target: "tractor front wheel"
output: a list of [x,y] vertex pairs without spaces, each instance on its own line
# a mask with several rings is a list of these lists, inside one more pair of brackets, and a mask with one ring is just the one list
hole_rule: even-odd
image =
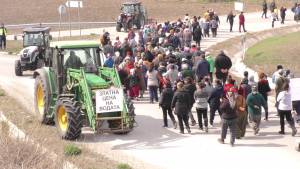
[[55,123],[58,130],[62,138],[68,140],[74,140],[78,138],[80,136],[81,132],[82,124],[81,111],[81,107],[79,103],[79,102],[72,100],[74,99],[66,98],[62,98],[57,101],[55,111]]
[[49,86],[47,82],[47,80],[45,76],[41,74],[41,75],[36,76],[35,80],[34,89],[34,96],[35,112],[39,115],[39,119],[42,124],[52,124],[54,123],[53,118],[46,117],[49,109],[50,99],[51,101],[50,95],[50,91]]
[[22,76],[22,74],[23,74],[20,60],[16,60],[15,63],[15,75],[18,76]]

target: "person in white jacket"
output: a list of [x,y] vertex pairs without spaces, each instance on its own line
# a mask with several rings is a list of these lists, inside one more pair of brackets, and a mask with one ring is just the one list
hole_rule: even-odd
[[277,97],[277,102],[279,103],[278,108],[278,110],[280,118],[280,123],[281,129],[279,132],[279,134],[285,134],[285,124],[284,119],[285,117],[287,121],[292,129],[292,136],[295,136],[297,132],[296,128],[295,127],[295,123],[292,117],[291,110],[292,112],[292,105],[291,94],[289,90],[289,83],[284,83],[283,87],[283,91],[280,92]]

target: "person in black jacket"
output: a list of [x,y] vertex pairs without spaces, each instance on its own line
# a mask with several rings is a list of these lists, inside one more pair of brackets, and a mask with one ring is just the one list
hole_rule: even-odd
[[201,29],[200,25],[197,25],[193,30],[193,39],[196,43],[199,48],[200,46],[200,41],[201,41],[203,36],[202,31],[202,27]]
[[264,15],[266,20],[267,16],[267,10],[268,8],[266,0],[264,0],[262,6],[262,7],[263,12],[261,17],[262,19]]
[[168,124],[167,115],[168,113],[172,121],[175,129],[177,128],[177,124],[172,112],[171,106],[173,95],[174,97],[174,91],[173,93],[172,87],[170,83],[166,83],[168,84],[165,84],[164,88],[161,94],[160,100],[159,101],[159,105],[162,109],[163,113],[163,119],[164,123],[163,127],[168,127]]
[[230,32],[232,32],[233,25],[234,21],[234,19],[236,15],[235,16],[231,10],[227,17],[227,22],[231,23],[230,24]]
[[221,52],[215,59],[216,76],[218,80],[219,79],[222,80],[223,84],[225,84],[228,74],[230,67],[231,69],[232,64],[231,60],[222,50]]
[[197,89],[195,84],[193,83],[193,79],[190,77],[188,77],[184,79],[184,89],[188,92],[189,96],[191,99],[190,105],[189,106],[190,108],[189,113],[189,117],[191,120],[192,126],[196,125],[196,122],[192,113],[192,110],[191,110],[195,101],[194,97],[194,93]]
[[216,81],[215,79],[215,86],[212,91],[211,95],[209,96],[208,101],[210,108],[210,125],[213,126],[213,123],[215,115],[216,110],[218,110],[220,116],[221,116],[221,112],[219,108],[220,104],[220,100],[222,96],[224,91],[223,88],[221,81],[217,79]]
[[235,106],[236,102],[234,93],[232,92],[227,92],[226,97],[223,97],[222,100],[220,107],[220,109],[222,113],[222,121],[221,138],[217,140],[221,143],[224,144],[224,140],[226,137],[227,133],[227,129],[229,128],[231,135],[230,143],[232,147],[234,145],[236,134],[236,122],[237,114],[235,110]]
[[174,113],[177,115],[180,131],[180,133],[184,134],[184,129],[183,122],[185,123],[186,129],[189,132],[187,133],[191,133],[191,132],[188,121],[188,115],[190,108],[191,102],[189,94],[183,87],[183,83],[182,82],[178,82],[177,85],[177,90],[174,95],[172,101],[171,105],[172,109],[176,108],[175,109]]

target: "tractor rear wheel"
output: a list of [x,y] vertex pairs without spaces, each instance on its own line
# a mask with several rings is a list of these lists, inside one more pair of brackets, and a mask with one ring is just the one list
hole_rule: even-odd
[[22,74],[23,74],[20,60],[16,60],[15,63],[15,75],[18,76],[22,76]]
[[58,129],[62,138],[68,140],[74,140],[78,138],[80,136],[81,132],[82,124],[81,111],[81,107],[79,103],[79,102],[69,98],[62,98],[57,101],[55,111],[55,122],[56,126]]
[[34,91],[34,96],[35,112],[37,112],[39,116],[39,121],[44,124],[52,124],[54,123],[53,118],[51,118],[47,117],[47,115],[49,108],[51,98],[50,97],[50,90],[48,85],[47,80],[45,76],[41,74],[41,75],[36,76],[35,80]]

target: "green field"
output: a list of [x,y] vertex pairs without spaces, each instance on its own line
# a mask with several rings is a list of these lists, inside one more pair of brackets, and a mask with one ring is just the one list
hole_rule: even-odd
[[283,36],[277,36],[263,40],[247,50],[245,61],[245,64],[257,71],[262,71],[270,75],[273,73],[277,66],[275,65],[282,64],[285,69],[290,69],[295,75],[300,76],[300,31],[295,33],[291,33]]

